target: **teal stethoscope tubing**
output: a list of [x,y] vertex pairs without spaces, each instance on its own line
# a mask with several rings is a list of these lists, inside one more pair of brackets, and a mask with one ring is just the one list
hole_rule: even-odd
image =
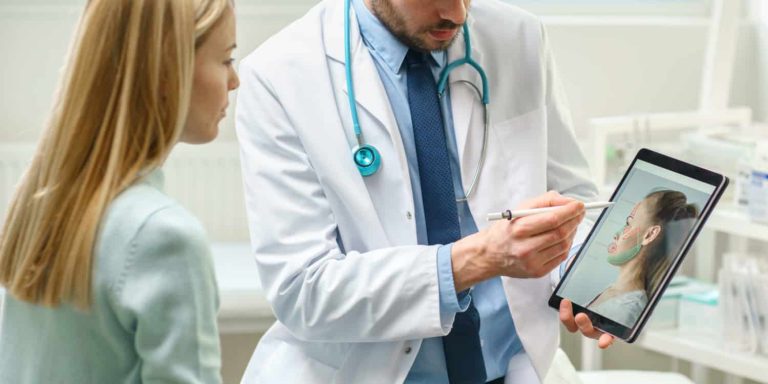
[[[348,101],[350,107],[353,126],[358,145],[353,150],[353,160],[362,176],[374,175],[381,165],[381,157],[377,149],[364,141],[357,112],[351,64],[350,29],[350,6],[351,0],[345,0],[344,36],[345,40],[345,66]],[[488,142],[488,133],[490,125],[488,80],[483,69],[471,56],[471,42],[468,28],[466,22],[462,27],[465,46],[465,54],[464,58],[449,63],[440,74],[438,84],[438,93],[441,98],[447,89],[447,83],[450,72],[461,65],[468,64],[476,70],[481,78],[483,88],[481,92],[476,85],[466,80],[459,81],[469,85],[474,89],[481,100],[484,108],[484,122],[483,145],[480,157],[472,181],[463,198],[457,201],[467,201],[474,191],[481,171],[485,161]]]

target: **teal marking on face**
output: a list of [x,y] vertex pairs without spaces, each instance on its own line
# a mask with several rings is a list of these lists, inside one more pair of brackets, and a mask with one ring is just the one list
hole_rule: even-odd
[[609,254],[607,260],[611,265],[618,266],[625,264],[634,258],[640,251],[642,247],[640,243],[631,248],[613,255]]
[[[620,266],[625,264],[633,259],[640,251],[642,247],[640,239],[640,235],[638,231],[637,237],[637,241],[636,245],[631,248],[613,255],[609,254],[607,258],[608,263],[615,266]],[[619,238],[621,230],[618,232],[616,237]]]

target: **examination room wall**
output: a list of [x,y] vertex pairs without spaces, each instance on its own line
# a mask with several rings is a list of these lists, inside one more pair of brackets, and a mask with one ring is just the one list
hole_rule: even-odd
[[765,121],[768,114],[768,3],[764,3],[764,13],[761,19],[765,21],[755,26],[755,31],[753,61],[755,63],[757,70],[755,75],[757,87],[755,91],[756,109],[761,120]]
[[[693,109],[697,107],[706,37],[706,26],[703,21],[639,19],[627,23],[626,18],[545,16],[551,42],[570,102],[577,131],[586,132],[587,120],[592,117],[650,111],[655,112]],[[0,50],[3,58],[0,62],[0,141],[29,141],[37,138],[48,111],[72,30],[84,0],[0,0]],[[237,5],[239,47],[235,56],[240,59],[270,35],[307,10],[316,0],[238,0]],[[757,42],[755,28],[746,25],[740,38],[732,95],[732,104],[751,106],[761,119],[767,108],[761,103],[760,83],[756,81],[759,57],[755,54]],[[232,112],[222,126],[220,141],[234,141]]]
[[[649,20],[638,19],[630,22],[617,18],[545,16],[553,49],[571,107],[576,128],[583,145],[588,151],[587,121],[592,117],[644,112],[689,110],[697,108],[707,32],[705,21]],[[0,149],[18,145],[29,145],[38,139],[49,110],[73,29],[85,0],[0,0]],[[742,27],[735,69],[731,104],[750,106],[755,112],[757,120],[764,120],[768,112],[768,99],[761,89],[768,89],[768,77],[757,68],[768,68],[768,57],[759,46],[768,46],[767,28],[748,24]],[[304,13],[316,0],[237,0],[238,47],[234,57],[243,58],[270,35]],[[226,382],[237,382],[259,335],[250,333],[223,335],[224,375]],[[606,359],[604,368],[621,367],[623,361],[632,360],[636,368],[668,369],[668,360],[648,353],[639,353],[631,347],[620,345]],[[248,241],[244,214],[229,222],[234,228],[219,228],[216,222],[203,219],[213,242]],[[215,145],[236,151],[233,116],[234,108],[230,107]],[[579,347],[574,337],[565,337],[564,347],[575,364],[579,358]],[[242,184],[233,177],[227,189],[240,196],[230,204],[240,204]],[[205,147],[184,149],[186,154],[210,151]],[[12,181],[3,181],[0,174],[0,188],[11,189]],[[8,201],[0,201],[0,214],[4,213]],[[201,172],[216,173],[216,169]],[[0,151],[0,162],[5,154]]]

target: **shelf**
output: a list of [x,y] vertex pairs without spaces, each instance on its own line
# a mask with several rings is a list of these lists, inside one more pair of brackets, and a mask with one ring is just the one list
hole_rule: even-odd
[[707,229],[751,239],[768,242],[768,224],[764,224],[752,221],[747,214],[741,211],[731,204],[718,205],[712,213],[704,228]]
[[[705,367],[718,370],[739,377],[747,378],[762,383],[768,383],[768,356],[730,352],[726,351],[719,340],[711,336],[696,335],[689,332],[682,332],[676,329],[670,330],[646,330],[643,336],[638,340],[637,345],[649,350]],[[713,211],[703,229],[759,241],[768,242],[768,225],[752,221],[746,213],[737,208],[733,204],[721,203]]]
[[764,356],[741,353],[728,352],[721,346],[719,341],[713,340],[711,336],[703,336],[697,337],[691,334],[682,333],[676,329],[670,330],[646,330],[638,340],[637,345],[646,349],[697,364],[762,383],[768,383],[768,357]]

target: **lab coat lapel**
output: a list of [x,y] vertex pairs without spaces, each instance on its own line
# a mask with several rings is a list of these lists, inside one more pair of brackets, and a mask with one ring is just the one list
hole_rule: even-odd
[[[390,180],[386,191],[377,189],[371,185],[375,184],[373,178],[366,180],[364,184],[371,186],[368,190],[374,204],[380,209],[399,209],[396,205],[392,205],[390,200],[374,196],[378,193],[396,194],[393,189],[402,191],[405,200],[401,201],[403,210],[413,211],[412,188],[409,175],[408,164],[402,138],[387,94],[373,60],[360,34],[357,19],[352,11],[350,18],[351,23],[350,34],[351,56],[352,55],[355,98],[364,139],[369,140],[373,137],[389,137],[396,157],[387,157],[382,163],[382,172],[388,167],[395,167],[398,176]],[[323,29],[323,35],[326,54],[330,60],[328,65],[337,65],[330,71],[339,74],[334,81],[336,89],[342,89],[344,98],[336,102],[346,106],[348,91],[344,71],[345,59],[344,36],[344,11],[343,2],[329,2]],[[415,223],[411,220],[408,235],[402,236],[402,224],[392,225],[392,220],[381,220],[392,244],[411,244],[416,242]],[[352,132],[352,125],[345,128]],[[384,150],[383,145],[379,145],[379,150]],[[373,177],[383,177],[383,173]],[[400,237],[392,233],[401,233]]]
[[[353,9],[350,14],[350,39],[355,98],[358,108],[362,108],[367,112],[382,126],[387,130],[390,137],[397,144],[400,137],[394,115],[388,100],[388,96],[379,75],[374,62],[360,34],[356,16]],[[341,65],[345,65],[344,30],[344,6],[334,4],[329,10],[329,20],[325,25],[325,43],[327,55]],[[345,97],[349,92],[346,82],[341,84]],[[373,127],[367,127],[364,129],[373,129]]]
[[[483,112],[482,101],[473,88],[467,82],[474,83],[482,93],[482,84],[481,77],[475,69],[466,64],[458,67],[450,73],[449,78],[451,105],[458,150],[462,173],[462,181],[465,189],[468,188],[479,160],[483,131]],[[461,32],[456,40],[448,49],[448,63],[465,58],[464,36]],[[477,49],[473,41],[472,58],[482,65],[482,53]],[[467,21],[471,33],[473,20],[470,16]]]

